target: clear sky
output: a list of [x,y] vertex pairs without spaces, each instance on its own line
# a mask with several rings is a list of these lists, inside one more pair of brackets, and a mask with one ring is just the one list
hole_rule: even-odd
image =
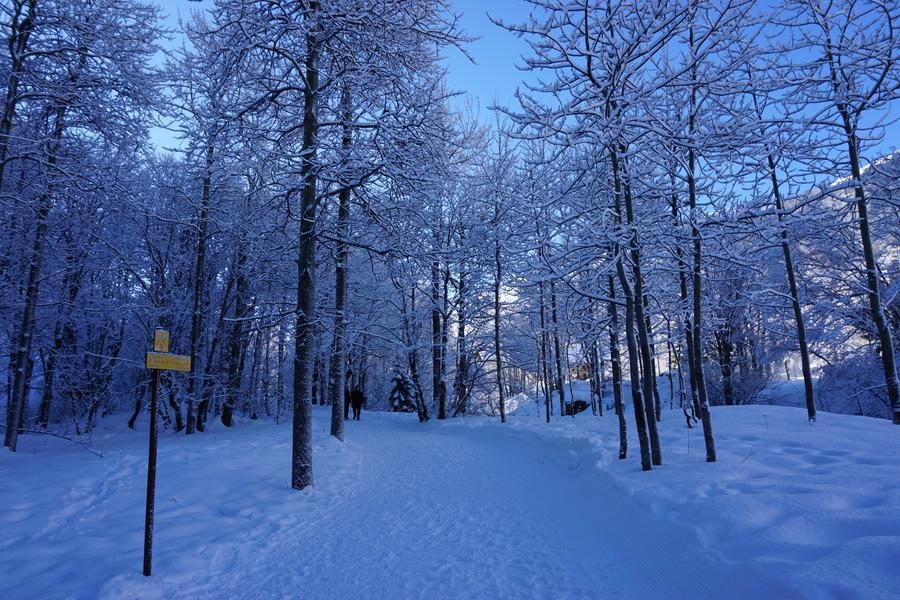
[[449,85],[453,90],[467,92],[459,100],[460,104],[468,101],[480,105],[482,118],[487,118],[487,107],[497,102],[502,105],[514,104],[514,90],[527,75],[515,68],[522,63],[521,56],[528,53],[528,46],[525,41],[493,24],[489,19],[489,15],[509,23],[519,23],[527,20],[529,5],[522,0],[452,0],[456,12],[461,14],[461,27],[468,35],[480,38],[468,45],[468,51],[478,64],[474,64],[457,51],[449,51],[447,60]]

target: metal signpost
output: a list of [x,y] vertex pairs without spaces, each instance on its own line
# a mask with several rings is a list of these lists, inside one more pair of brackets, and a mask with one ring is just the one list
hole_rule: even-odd
[[147,488],[145,522],[143,566],[143,573],[146,577],[151,575],[154,508],[158,434],[157,430],[158,390],[161,370],[191,371],[191,356],[169,354],[169,332],[158,328],[154,333],[153,352],[146,353],[146,368],[151,369],[151,392]]

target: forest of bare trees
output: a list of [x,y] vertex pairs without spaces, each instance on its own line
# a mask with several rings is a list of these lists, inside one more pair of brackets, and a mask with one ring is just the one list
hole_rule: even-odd
[[[332,405],[331,435],[344,439],[344,397],[352,387],[363,390],[371,408],[385,408],[396,374],[407,381],[419,421],[488,413],[505,420],[514,403],[539,400],[546,421],[575,411],[568,383],[577,376],[590,380],[592,414],[619,421],[621,459],[628,455],[625,431],[635,428],[643,470],[665,462],[658,430],[663,419],[703,430],[707,462],[717,460],[711,406],[756,403],[775,379],[798,378],[808,419],[822,410],[900,419],[897,361],[900,332],[900,155],[891,153],[900,88],[900,4],[882,0],[784,0],[767,11],[751,0],[533,0],[523,4],[522,21],[495,23],[530,45],[522,65],[534,77],[520,87],[515,105],[497,107],[486,123],[460,109],[446,80],[444,55],[467,52],[468,37],[448,0],[218,0],[201,4],[179,32],[167,32],[157,7],[137,0],[3,0],[0,16],[0,86],[0,335],[5,445],[14,451],[33,432],[84,435],[105,417],[141,426],[149,396],[143,358],[156,327],[170,330],[173,350],[194,360],[189,376],[162,375],[162,426],[200,436],[214,419],[229,427],[242,418],[290,421],[293,429],[292,487],[312,484],[311,406]],[[155,148],[147,135],[153,126],[170,129],[177,149]]]

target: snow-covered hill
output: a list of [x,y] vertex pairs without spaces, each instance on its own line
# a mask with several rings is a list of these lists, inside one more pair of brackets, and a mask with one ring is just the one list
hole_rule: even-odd
[[141,576],[146,435],[125,430],[106,431],[93,439],[105,451],[102,459],[59,439],[28,437],[19,454],[0,453],[0,598],[754,598],[895,598],[900,596],[900,440],[895,427],[882,420],[826,414],[810,427],[802,410],[776,407],[732,407],[713,410],[720,462],[705,464],[699,429],[687,430],[679,413],[666,413],[661,424],[665,466],[643,474],[636,459],[616,460],[615,418],[582,414],[545,424],[537,417],[514,416],[506,426],[485,417],[418,424],[414,416],[364,413],[362,421],[348,423],[346,444],[327,437],[327,410],[315,412],[316,489],[300,493],[289,488],[290,426],[258,423],[192,436],[165,434],[160,441],[154,576]]

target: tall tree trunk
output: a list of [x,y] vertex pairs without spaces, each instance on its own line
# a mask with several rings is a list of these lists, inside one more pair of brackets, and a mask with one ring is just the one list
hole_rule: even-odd
[[[700,413],[705,445],[707,462],[716,462],[716,454],[709,404],[703,367],[702,349],[703,345],[702,325],[702,237],[699,226],[700,213],[697,207],[697,196],[695,172],[696,163],[695,146],[696,119],[698,107],[697,98],[697,83],[691,86],[688,126],[688,165],[687,176],[693,255],[692,284],[693,306],[692,316],[693,338],[694,376],[700,407]],[[691,72],[693,83],[698,80],[698,64],[696,53],[695,31],[692,13],[689,31],[689,42],[692,59]]]
[[449,319],[451,310],[449,292],[451,277],[450,265],[445,262],[442,268],[442,300],[443,304],[441,312],[441,345],[440,349],[441,361],[441,397],[439,402],[446,407],[447,401],[447,386],[449,362],[448,357],[449,335]]
[[228,370],[226,388],[226,398],[222,408],[221,421],[224,426],[231,427],[233,420],[233,414],[241,394],[241,384],[244,360],[244,320],[249,312],[249,308],[247,299],[249,295],[249,281],[245,274],[246,264],[246,255],[240,242],[234,264],[235,278],[236,282],[235,287],[234,316],[231,329],[228,350]]
[[[675,250],[679,282],[680,313],[683,319],[683,331],[685,342],[691,397],[691,403],[695,417],[701,413],[698,389],[696,382],[696,371],[697,367],[694,362],[693,330],[691,312],[688,306],[688,276],[689,266],[681,246],[680,240],[676,240]],[[671,211],[674,231],[680,231],[679,204],[675,186],[675,174],[673,169],[672,179]],[[679,372],[681,373],[681,362],[679,358]],[[691,427],[691,420],[688,418],[688,426]],[[683,392],[683,376],[682,378],[682,394]]]
[[[206,355],[205,365],[202,377],[202,382],[211,382],[216,369],[222,367],[217,360],[218,347],[223,335],[219,334],[224,328],[225,320],[231,301],[231,290],[236,287],[237,269],[233,265],[229,270],[229,274],[224,287],[219,313]],[[196,429],[200,432],[204,431],[212,396],[212,386],[203,384],[200,402],[197,409]]]
[[[716,452],[711,422],[710,407],[707,394],[702,355],[702,236],[699,228],[695,174],[695,154],[692,140],[688,150],[688,189],[693,253],[692,284],[693,307],[692,312],[692,343],[694,372],[693,377],[700,406],[700,418],[704,435],[707,462],[716,462]],[[693,137],[695,112],[692,108],[688,123]],[[692,107],[695,102],[696,90],[692,88]],[[691,33],[693,45],[693,27]]]
[[[629,251],[633,280],[633,316],[636,320],[633,327],[637,330],[637,340],[641,371],[643,376],[640,380],[644,408],[653,465],[662,465],[661,449],[653,400],[656,383],[653,377],[653,367],[643,301],[644,296],[640,257],[640,247],[634,213],[634,206],[629,175],[625,164],[619,157],[619,152],[625,153],[626,148],[620,146],[612,156],[613,168],[619,175],[629,237]],[[626,285],[622,283],[623,293]],[[626,304],[628,298],[626,293]]]
[[551,279],[550,284],[551,316],[551,320],[553,328],[553,343],[555,355],[556,381],[559,395],[560,417],[566,416],[565,401],[565,396],[562,365],[557,308],[557,302],[555,290],[555,282]]
[[284,373],[285,351],[285,327],[283,321],[278,324],[277,344],[276,391],[276,411],[275,422],[279,423],[282,414],[284,409],[285,391]]
[[[794,315],[804,383],[804,392],[809,421],[816,421],[816,409],[808,345],[796,277],[795,265],[789,240],[789,234],[785,220],[785,211],[775,157],[767,146],[767,162],[778,223],[782,251],[785,263],[785,269],[788,281],[792,307]],[[757,117],[761,120],[763,115],[758,103],[755,93],[752,98]],[[752,71],[748,70],[749,80],[752,86]]]
[[550,370],[548,364],[549,342],[546,323],[546,307],[544,281],[539,281],[539,290],[540,298],[539,302],[540,314],[540,325],[541,329],[540,338],[541,360],[541,373],[544,384],[546,423],[550,422],[552,404],[551,397]]
[[[617,274],[626,304],[625,328],[628,353],[633,407],[640,448],[642,470],[650,470],[652,466],[651,446],[647,426],[647,415],[644,404],[645,399],[640,378],[640,353],[634,332],[635,322],[635,303],[635,295],[624,268],[622,253],[617,246],[613,252]],[[614,181],[614,195],[617,224],[621,226],[624,222],[622,208],[625,188],[622,179],[622,173],[619,168],[618,151],[613,144],[610,148],[611,164]],[[629,238],[632,238],[634,234],[629,223]],[[655,423],[655,418],[650,421]]]
[[457,367],[455,391],[456,395],[456,407],[453,415],[467,414],[468,380],[469,365],[466,332],[468,314],[467,309],[467,302],[466,273],[461,271],[459,275],[457,313],[458,318],[457,337]]
[[198,361],[200,350],[204,308],[203,304],[205,281],[205,264],[212,171],[214,156],[214,145],[211,141],[207,144],[205,167],[202,184],[201,199],[197,227],[198,231],[197,248],[195,258],[193,302],[192,307],[190,349],[192,369],[189,375],[187,395],[188,399],[186,423],[186,433],[191,434],[195,433],[196,421],[194,409],[195,398],[203,394],[201,390],[203,383],[197,375],[200,371]]
[[503,371],[500,336],[500,292],[502,277],[501,248],[498,231],[499,223],[499,201],[495,200],[494,209],[495,225],[494,238],[494,283],[493,287],[494,297],[494,345],[496,369],[496,379],[499,397],[499,405],[501,422],[506,423],[505,391],[503,383]]
[[305,70],[303,140],[301,155],[301,170],[302,188],[300,210],[297,304],[294,369],[292,452],[292,488],[301,490],[313,484],[312,435],[312,411],[310,393],[311,360],[314,352],[315,300],[315,256],[316,242],[315,227],[317,196],[316,156],[317,152],[319,81],[318,63],[320,50],[319,0],[309,0],[307,17],[315,22],[306,37],[307,47]]
[[[330,392],[332,409],[330,434],[340,441],[344,441],[344,404],[346,363],[344,338],[346,334],[345,310],[347,286],[347,263],[349,248],[347,241],[349,230],[351,188],[345,185],[339,192],[335,276],[335,307],[333,331],[333,343],[330,368]],[[349,158],[352,141],[352,101],[349,87],[345,82],[341,91],[341,106],[343,122],[342,131],[342,149],[345,157]]]
[[625,459],[627,455],[627,426],[623,399],[621,359],[619,349],[619,329],[618,310],[616,302],[615,285],[613,276],[609,274],[608,279],[610,301],[607,306],[610,319],[609,333],[610,345],[610,359],[615,410],[618,419],[619,437],[619,459]]
[[272,340],[271,331],[271,327],[267,327],[265,331],[263,355],[263,363],[261,368],[262,376],[262,398],[264,410],[267,417],[271,417],[272,413],[270,404],[271,388],[271,346]]
[[799,292],[788,234],[787,228],[784,222],[784,207],[774,158],[770,152],[767,156],[779,224],[782,249],[797,332],[798,343],[801,359],[802,372],[804,380],[804,392],[809,421],[816,421],[816,409],[809,351],[805,328],[805,323],[799,298]]
[[[252,420],[258,420],[259,392],[259,377],[262,361],[261,361],[263,333],[256,323],[253,347],[252,362],[247,390],[243,397],[244,401],[242,404],[244,413],[249,412],[249,418]],[[242,373],[246,366],[242,364]],[[246,359],[246,350],[244,355]]]
[[651,452],[647,428],[646,413],[644,407],[644,400],[639,373],[640,367],[640,360],[634,328],[634,297],[623,266],[621,260],[617,260],[617,268],[620,284],[623,289],[623,294],[626,304],[625,326],[626,338],[626,343],[628,350],[630,375],[635,422],[638,434],[642,469],[646,471],[652,468]]
[[734,398],[733,381],[733,346],[730,327],[726,325],[720,330],[714,333],[716,341],[719,357],[719,363],[722,380],[724,402],[727,407],[735,404]]
[[[52,189],[49,182],[38,198],[34,236],[30,255],[22,316],[18,333],[15,354],[12,395],[7,410],[7,427],[3,444],[12,451],[16,451],[20,421],[27,407],[30,375],[31,347],[44,252],[44,247],[49,225],[48,220],[51,204]],[[59,106],[55,112],[54,128],[47,149],[46,167],[48,173],[52,173],[56,165],[59,147],[63,135],[66,106]]]
[[63,279],[63,299],[54,330],[54,342],[44,362],[43,376],[44,382],[41,401],[38,416],[38,423],[43,428],[48,427],[51,408],[57,389],[55,385],[59,358],[73,352],[73,348],[76,342],[76,336],[71,319],[71,311],[80,290],[83,271],[83,254],[70,244],[66,259],[67,266],[66,273]]
[[440,289],[440,264],[435,258],[431,263],[431,315],[432,337],[431,341],[432,359],[432,405],[438,407],[437,419],[447,419],[445,402],[446,394],[441,392],[444,385],[442,378],[443,373],[441,304]]
[[591,356],[593,364],[591,372],[591,376],[593,380],[596,391],[598,407],[598,416],[603,416],[603,404],[604,400],[603,393],[603,367],[598,347],[600,342],[594,341],[591,345]]
[[[693,245],[692,294],[693,299],[692,322],[692,337],[694,373],[693,379],[696,387],[700,408],[700,415],[704,436],[707,462],[716,462],[716,452],[711,422],[710,407],[707,394],[702,355],[702,281],[701,277],[702,251],[702,239],[698,224],[699,214],[696,207],[696,193],[694,177],[690,174],[688,178],[691,215],[691,226]],[[694,162],[694,154],[692,148],[689,152],[689,169],[693,174]]]
[[403,325],[404,341],[406,348],[407,360],[410,376],[414,385],[414,394],[417,413],[420,423],[426,422],[429,418],[427,407],[421,388],[418,372],[418,365],[416,347],[416,337],[414,333],[412,319],[415,318],[416,304],[416,286],[412,285],[410,292],[410,308],[406,311],[405,300],[403,308]]
[[[900,424],[900,381],[896,366],[892,331],[885,315],[878,276],[878,270],[873,247],[869,222],[867,200],[862,177],[862,168],[859,152],[859,139],[854,125],[850,107],[846,102],[846,91],[839,78],[842,68],[834,54],[830,45],[825,45],[825,60],[829,67],[829,74],[835,96],[835,105],[840,117],[844,136],[847,147],[857,211],[860,235],[866,272],[867,292],[872,319],[878,335],[888,400],[893,412],[893,424]],[[830,40],[831,33],[827,26],[825,32]]]
[[645,314],[645,327],[647,332],[649,353],[651,358],[647,372],[652,382],[652,386],[655,411],[655,417],[657,422],[661,421],[661,400],[657,378],[656,357],[655,346],[653,342],[653,334],[652,323],[649,314],[649,299],[646,292],[643,297],[643,303]]
[[893,424],[900,424],[900,385],[895,360],[893,335],[884,313],[875,257],[870,230],[866,195],[862,180],[862,169],[858,152],[859,143],[851,122],[849,113],[845,106],[840,108],[850,161],[851,171],[854,182],[854,194],[859,217],[859,227],[866,271],[867,290],[872,319],[878,335],[887,393],[893,413]]

